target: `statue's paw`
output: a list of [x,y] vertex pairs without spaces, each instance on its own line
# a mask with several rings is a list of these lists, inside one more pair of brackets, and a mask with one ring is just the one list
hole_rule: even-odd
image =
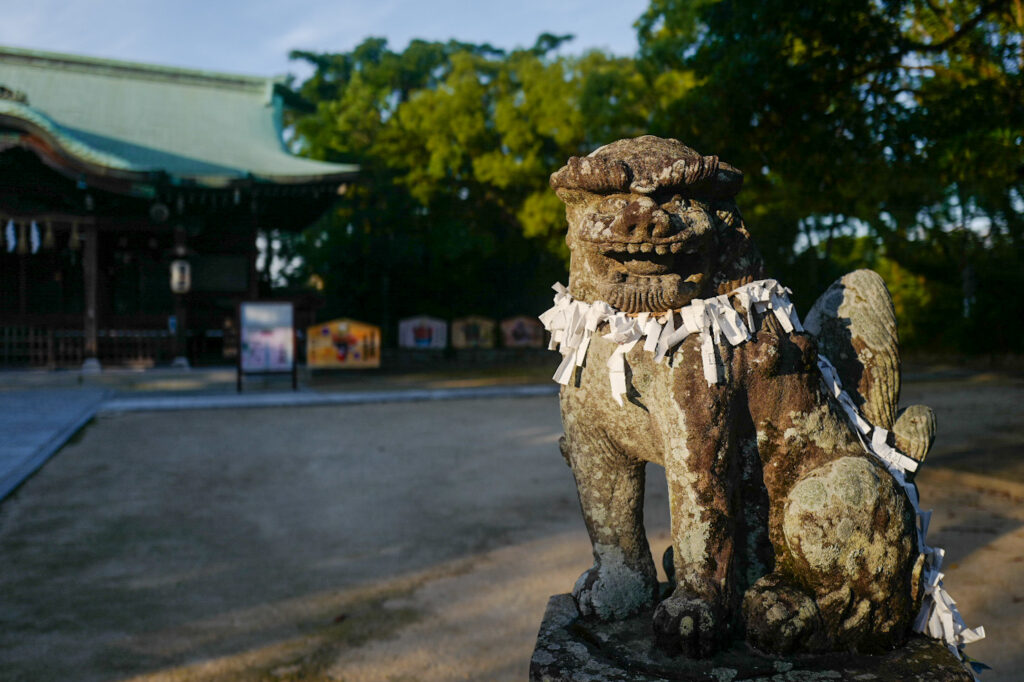
[[690,597],[677,591],[658,605],[654,613],[653,622],[655,637],[658,646],[671,655],[681,654],[691,658],[706,658],[713,655],[727,636],[727,621],[723,608],[702,599]]
[[631,568],[621,562],[612,563],[598,563],[581,575],[574,586],[572,593],[581,614],[585,616],[594,616],[604,621],[621,620],[652,604],[656,598],[658,585],[652,566],[649,574]]
[[819,609],[814,599],[803,591],[790,585],[777,575],[772,574],[759,579],[745,593],[742,606],[747,642],[766,653],[779,654],[820,651],[826,648],[827,638]]

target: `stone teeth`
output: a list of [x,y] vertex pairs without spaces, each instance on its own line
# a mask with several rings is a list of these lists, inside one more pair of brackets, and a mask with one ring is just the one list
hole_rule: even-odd
[[639,245],[635,243],[631,243],[627,244],[627,251],[630,253],[637,253],[639,250]]
[[659,255],[664,255],[669,253],[669,247],[666,245],[656,245],[655,248],[655,252]]
[[671,244],[670,248],[672,253],[677,253],[681,250],[682,246],[682,244],[678,242]]
[[644,253],[650,253],[654,248],[653,244],[648,243],[644,243],[640,245],[640,251]]

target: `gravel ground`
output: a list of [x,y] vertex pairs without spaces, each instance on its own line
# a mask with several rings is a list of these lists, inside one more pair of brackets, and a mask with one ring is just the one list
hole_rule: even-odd
[[[523,680],[547,595],[567,591],[591,558],[570,475],[556,449],[560,428],[555,397],[387,405],[141,413],[99,417],[0,508],[0,680],[146,680]],[[971,624],[984,624],[990,636],[968,652],[998,669],[983,681],[1014,680],[1024,663],[1024,527],[1023,382],[985,376],[955,381],[911,383],[903,402],[923,401],[937,407],[941,439],[919,479],[924,507],[936,506],[929,540],[947,549],[947,585]],[[668,543],[664,485],[658,467],[650,467],[648,515],[652,546],[658,555]]]

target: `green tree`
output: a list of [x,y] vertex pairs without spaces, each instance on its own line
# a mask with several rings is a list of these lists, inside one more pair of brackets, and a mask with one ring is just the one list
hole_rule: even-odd
[[574,58],[552,56],[552,51],[570,37],[544,34],[533,48],[506,53],[486,45],[414,41],[401,53],[390,51],[382,39],[368,39],[349,54],[294,53],[317,67],[314,74],[291,93],[291,102],[301,111],[291,119],[300,151],[315,158],[359,163],[364,171],[334,212],[304,233],[293,246],[303,265],[290,274],[298,282],[313,276],[323,285],[329,304],[326,314],[346,314],[382,323],[387,334],[397,317],[422,311],[449,317],[470,313],[486,313],[500,316],[541,310],[548,304],[551,281],[564,278],[564,208],[548,187],[547,176],[570,156],[582,154],[613,138],[644,133],[650,107],[649,91],[633,60],[593,52]]
[[[923,277],[955,302],[916,309],[917,321],[909,320],[911,306],[902,306],[905,329],[929,327],[920,318],[942,308],[947,328],[968,309],[967,327],[992,319],[1000,309],[1015,321],[1016,334],[1005,336],[1006,348],[1022,349],[1021,305],[1006,299],[997,287],[1024,286],[1021,245],[1024,204],[1024,94],[1022,33],[1024,18],[1021,0],[897,0],[882,2],[851,0],[815,4],[781,0],[653,0],[637,24],[642,68],[651,83],[672,72],[694,84],[651,120],[652,131],[681,137],[700,149],[709,149],[748,171],[741,203],[772,268],[793,285],[805,305],[838,273],[832,247],[839,235],[868,234],[884,255],[912,275]],[[998,281],[989,279],[987,264],[998,262],[1004,270]],[[961,347],[977,346],[979,334],[960,334]],[[960,306],[975,290],[976,306]]]

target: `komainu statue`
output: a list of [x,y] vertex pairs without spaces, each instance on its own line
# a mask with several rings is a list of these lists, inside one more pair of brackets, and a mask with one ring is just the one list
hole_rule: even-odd
[[[935,425],[931,410],[920,405],[897,412],[900,377],[895,318],[891,299],[880,276],[864,269],[845,276],[820,297],[802,326],[782,284],[764,277],[761,260],[733,199],[742,184],[742,172],[712,156],[703,156],[678,141],[647,136],[607,144],[583,159],[574,157],[550,179],[567,208],[571,262],[568,288],[556,285],[555,306],[541,317],[564,359],[556,372],[564,431],[560,448],[573,472],[596,563],[577,580],[572,594],[582,616],[611,622],[653,607],[653,635],[664,652],[707,658],[738,637],[771,654],[841,650],[876,652],[898,647],[915,628],[958,647],[984,633],[967,629],[939,583],[942,551],[926,546],[927,515],[919,514],[912,474],[931,446]],[[672,545],[663,557],[671,585],[661,591],[642,520],[646,462],[663,464],[668,483]]]

